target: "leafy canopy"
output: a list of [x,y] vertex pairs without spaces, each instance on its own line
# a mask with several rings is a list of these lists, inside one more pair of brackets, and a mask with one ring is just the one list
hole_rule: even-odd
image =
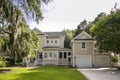
[[97,41],[97,44],[102,51],[111,51],[116,53],[120,53],[120,41],[119,43],[120,39],[120,10],[118,9],[116,10],[110,14],[106,15],[99,16],[96,22],[93,23],[90,29],[91,32]]

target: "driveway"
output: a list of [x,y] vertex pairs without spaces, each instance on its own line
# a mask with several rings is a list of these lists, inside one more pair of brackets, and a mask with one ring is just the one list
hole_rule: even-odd
[[118,69],[112,68],[88,68],[84,69],[78,68],[78,72],[79,71],[89,79],[87,80],[120,80],[120,71],[116,70]]

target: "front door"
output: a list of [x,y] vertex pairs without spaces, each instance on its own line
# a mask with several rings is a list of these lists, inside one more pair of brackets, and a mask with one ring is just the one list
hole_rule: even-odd
[[72,62],[71,57],[71,52],[68,52],[68,65],[71,65],[71,60]]

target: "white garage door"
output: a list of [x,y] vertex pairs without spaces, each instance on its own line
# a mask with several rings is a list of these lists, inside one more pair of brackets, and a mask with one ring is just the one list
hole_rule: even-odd
[[95,55],[95,59],[94,63],[95,61],[95,66],[98,67],[105,67],[110,65],[109,59],[109,55]]
[[91,57],[90,55],[80,55],[82,56],[77,56],[76,59],[76,66],[79,67],[92,67],[92,65],[90,64],[92,64],[91,60],[92,62]]

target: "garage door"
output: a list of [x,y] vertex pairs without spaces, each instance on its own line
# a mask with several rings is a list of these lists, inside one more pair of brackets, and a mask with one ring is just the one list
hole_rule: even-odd
[[77,56],[76,59],[76,66],[79,67],[91,67],[92,65],[90,64],[92,64],[91,60],[92,62],[91,57],[90,55],[83,55],[81,56]]
[[98,67],[105,67],[110,65],[109,59],[109,55],[95,55],[95,66]]

